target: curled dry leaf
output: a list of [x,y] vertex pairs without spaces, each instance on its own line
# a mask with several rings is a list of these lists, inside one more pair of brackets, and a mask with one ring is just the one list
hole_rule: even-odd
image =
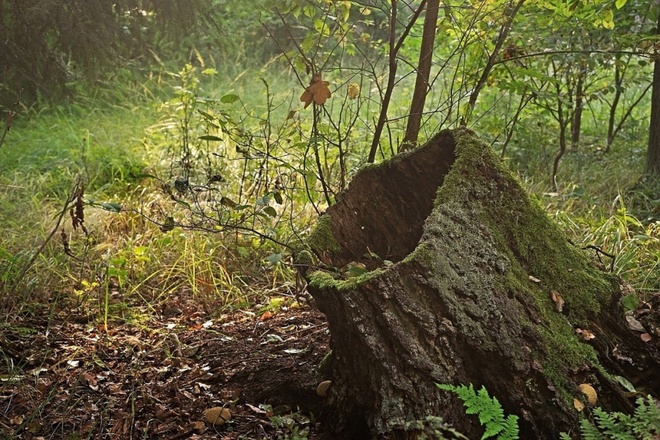
[[220,426],[231,419],[231,414],[229,409],[221,407],[215,407],[207,409],[204,413],[204,420],[208,423],[215,426]]
[[587,399],[588,403],[591,405],[595,405],[598,399],[596,390],[590,385],[588,384],[580,384],[579,387],[580,391],[584,394]]
[[551,290],[551,298],[552,300],[555,304],[555,308],[557,312],[562,313],[565,302],[561,296],[557,291],[553,290]]
[[540,283],[541,281],[541,280],[531,275],[528,276],[529,280],[535,283]]
[[652,340],[652,336],[648,333],[644,333],[640,335],[640,339],[644,342],[647,343],[651,341]]
[[646,332],[646,330],[640,322],[633,317],[634,316],[626,315],[626,320],[628,324],[630,330],[641,332]]
[[329,89],[329,82],[322,80],[321,74],[315,74],[310,84],[301,95],[300,100],[305,103],[304,108],[306,108],[313,102],[319,105],[324,105],[327,99],[331,97],[331,93]]
[[81,375],[81,382],[85,385],[86,385],[91,389],[95,391],[97,391],[99,387],[98,386],[96,377],[92,374],[87,372],[83,372]]

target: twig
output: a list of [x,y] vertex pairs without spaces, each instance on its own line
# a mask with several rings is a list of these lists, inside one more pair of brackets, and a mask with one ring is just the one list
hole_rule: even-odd
[[14,123],[14,119],[17,113],[16,109],[20,103],[20,98],[22,90],[21,90],[15,102],[10,110],[8,110],[7,116],[5,122],[5,126],[3,130],[2,136],[0,138],[0,149],[3,144],[7,134],[13,125]]
[[612,254],[610,254],[604,251],[598,246],[593,245],[589,245],[582,248],[582,249],[586,250],[587,249],[592,249],[596,251],[596,255],[597,255],[600,263],[603,264],[603,263],[600,257],[600,254],[604,255],[610,258],[611,259],[610,268],[610,272],[614,272],[614,267],[616,256]]
[[[63,218],[68,212],[70,204],[75,200],[80,182],[76,182],[73,190],[65,202],[62,209],[57,218],[56,223],[44,241],[40,246],[33,254],[28,262],[24,265],[16,279],[14,286],[20,284],[27,273],[33,265],[36,260],[59,229]],[[23,301],[26,299],[24,294]]]

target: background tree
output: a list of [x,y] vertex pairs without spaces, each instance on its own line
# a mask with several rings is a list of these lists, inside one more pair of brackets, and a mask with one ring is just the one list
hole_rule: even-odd
[[0,88],[0,104],[10,105],[20,93],[23,100],[29,102],[40,96],[51,98],[66,95],[69,90],[67,83],[81,77],[92,79],[101,72],[110,72],[117,62],[128,63],[143,62],[145,58],[156,59],[163,55],[166,41],[178,40],[177,50],[193,44],[195,38],[208,31],[212,25],[209,2],[202,0],[179,2],[175,0],[158,1],[154,0],[65,0],[56,2],[48,0],[0,0],[0,52],[3,58]]
[[[649,138],[646,158],[645,173],[646,175],[660,176],[660,59],[657,48],[654,44],[654,67],[652,85],[651,112],[649,126]],[[658,26],[656,32],[660,36],[660,15],[657,10],[655,12],[658,16]]]

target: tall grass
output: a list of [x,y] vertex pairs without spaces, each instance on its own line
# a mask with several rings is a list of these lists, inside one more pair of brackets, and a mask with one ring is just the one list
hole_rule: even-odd
[[[26,312],[53,297],[81,313],[92,313],[109,325],[112,319],[138,319],[127,304],[137,305],[150,313],[160,313],[166,305],[190,299],[219,313],[258,302],[274,292],[290,294],[295,289],[293,271],[287,265],[286,253],[259,238],[234,231],[209,232],[180,229],[162,230],[139,213],[141,209],[161,210],[169,198],[161,187],[166,181],[145,178],[145,173],[165,176],[174,163],[167,151],[180,147],[181,136],[175,132],[182,120],[176,97],[182,87],[180,74],[163,72],[135,81],[133,77],[119,78],[117,84],[90,91],[74,104],[27,112],[16,122],[0,152],[0,235],[0,293],[5,310]],[[641,158],[620,147],[605,155],[592,146],[567,155],[562,161],[559,192],[554,192],[543,166],[550,152],[519,140],[507,157],[531,193],[536,194],[578,247],[595,246],[616,256],[614,271],[644,294],[660,289],[660,227],[655,223],[634,216],[628,191],[639,177],[629,169],[641,169]],[[221,111],[232,111],[244,132],[262,137],[269,127],[286,126],[291,109],[298,105],[296,80],[280,70],[240,71],[231,75],[211,74],[202,79],[196,93],[214,103],[230,93],[241,100]],[[85,225],[90,235],[72,229],[67,213],[64,225],[72,256],[66,256],[58,231],[20,281],[16,278],[51,232],[71,190],[79,179],[86,185]],[[315,212],[311,209],[272,224],[274,229],[296,228],[304,232]],[[224,186],[228,194],[243,185],[245,176],[227,165]],[[294,143],[288,137],[279,137],[276,153],[281,154]],[[356,158],[369,146],[365,136],[364,146],[355,138],[352,153]],[[285,159],[291,173],[305,164],[295,164],[295,154]],[[117,213],[98,208],[107,201],[122,209]],[[299,210],[307,196],[300,187],[296,202]],[[297,124],[309,124],[305,113],[296,118]],[[520,128],[522,134],[538,135]]]

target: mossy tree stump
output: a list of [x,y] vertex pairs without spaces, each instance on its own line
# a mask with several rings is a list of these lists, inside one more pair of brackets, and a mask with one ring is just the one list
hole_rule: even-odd
[[[438,415],[471,438],[479,438],[482,432],[474,416],[466,416],[462,402],[434,386],[439,383],[483,385],[499,399],[507,413],[520,416],[521,438],[556,439],[561,431],[575,433],[581,415],[574,407],[574,399],[585,400],[577,385],[588,382],[599,392],[598,404],[608,410],[630,411],[633,407],[614,377],[623,376],[639,388],[657,394],[660,390],[659,357],[654,342],[645,344],[625,324],[620,304],[621,290],[618,278],[596,267],[592,255],[573,246],[491,152],[471,131],[442,131],[421,148],[360,172],[334,205],[322,217],[307,243],[317,258],[305,271],[310,293],[330,324],[332,354],[328,376],[333,382],[326,399],[327,409],[322,418],[337,438],[415,438],[408,422]],[[588,341],[579,339],[576,329],[589,329],[596,337]],[[560,295],[566,303],[560,314],[550,292]]]

